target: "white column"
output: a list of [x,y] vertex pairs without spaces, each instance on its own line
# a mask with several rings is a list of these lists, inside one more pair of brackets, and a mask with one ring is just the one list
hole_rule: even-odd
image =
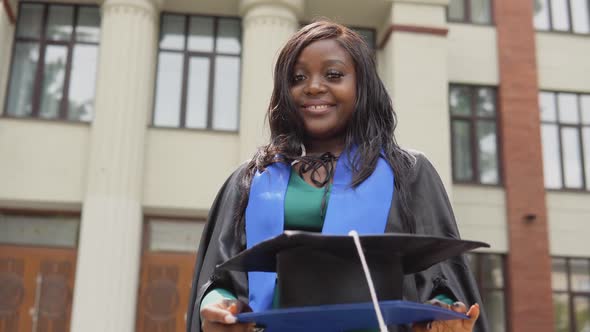
[[449,116],[448,105],[448,82],[447,57],[448,41],[446,33],[447,27],[445,10],[448,0],[415,0],[411,1],[393,0],[389,24],[383,31],[393,30],[386,41],[386,47],[379,52],[380,71],[392,96],[394,107],[398,115],[399,125],[396,130],[398,140],[402,146],[419,150],[425,153],[437,169],[449,194],[452,184]]
[[80,232],[71,331],[76,332],[100,332],[109,331],[132,332],[135,324],[141,248],[142,218],[141,201],[145,138],[148,115],[152,109],[153,89],[157,43],[157,26],[160,3],[155,0],[106,0],[102,5],[102,17],[95,114],[91,130],[86,192],[83,204],[82,223]]
[[[5,96],[10,70],[9,70],[12,47],[13,42],[12,38],[14,34],[14,26],[11,22],[3,3],[0,0],[0,115],[4,112]],[[9,5],[16,16],[16,5],[9,1]]]
[[298,17],[301,17],[303,10],[303,0],[241,0],[240,9],[243,19],[243,41],[241,89],[240,127],[240,160],[245,160],[251,158],[257,147],[267,142],[270,131],[265,122],[265,113],[269,103],[272,90],[274,64],[280,50],[286,41],[299,27]]

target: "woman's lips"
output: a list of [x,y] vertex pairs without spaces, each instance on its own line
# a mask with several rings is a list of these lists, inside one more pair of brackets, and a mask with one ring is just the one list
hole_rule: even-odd
[[318,114],[317,115],[326,113],[332,110],[335,106],[336,105],[330,104],[321,104],[317,105],[303,105],[302,108],[306,113],[314,114]]

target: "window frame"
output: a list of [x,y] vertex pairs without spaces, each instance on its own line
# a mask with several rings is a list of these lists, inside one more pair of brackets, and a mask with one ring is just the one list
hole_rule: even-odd
[[[241,25],[243,21],[242,17],[237,16],[223,15],[189,14],[176,12],[164,11],[160,13],[160,20],[158,34],[157,57],[157,64],[155,70],[155,78],[153,99],[152,114],[150,124],[150,128],[164,129],[173,130],[178,129],[182,130],[224,132],[229,133],[239,133],[240,129],[240,114],[242,82],[242,74],[243,68],[242,64],[243,48],[243,30]],[[240,65],[238,76],[237,125],[235,130],[213,128],[214,105],[215,69],[215,60],[216,56],[229,56],[238,58]],[[158,73],[161,65],[159,59],[161,52],[173,53],[182,55],[182,68],[180,105],[178,126],[164,126],[155,124],[156,112],[156,102],[158,87]],[[187,104],[189,77],[189,62],[192,57],[200,57],[209,59],[209,72],[207,97],[206,126],[203,128],[186,127]],[[188,50],[188,37],[190,34],[190,17],[213,18],[213,27],[212,34],[213,44],[211,52],[195,51]],[[219,19],[230,19],[239,21],[241,29],[239,38],[240,46],[240,53],[236,54],[220,52],[216,50],[217,45],[218,25]],[[184,17],[184,23],[183,32],[184,42],[183,49],[179,50],[162,48],[160,44],[160,40],[163,29],[163,17],[167,15]]]
[[[448,89],[449,119],[449,126],[451,153],[452,179],[454,184],[461,184],[494,187],[503,187],[502,147],[499,132],[499,116],[500,118],[498,99],[498,91],[497,87],[489,85],[477,85],[457,83],[450,83]],[[496,160],[498,175],[498,183],[483,183],[480,179],[480,167],[479,163],[480,151],[478,143],[477,130],[477,123],[490,122],[493,120],[496,130]],[[470,149],[471,159],[471,168],[473,175],[471,180],[457,179],[455,172],[455,150],[453,125],[454,121],[461,121],[469,123],[469,139],[471,143]],[[453,87],[465,88],[469,89],[470,105],[470,115],[453,115],[450,103],[450,92]],[[494,117],[483,117],[476,114],[477,99],[476,92],[481,88],[493,90],[494,96]]]
[[572,8],[571,0],[562,0],[566,1],[567,11],[567,17],[569,26],[568,30],[558,30],[554,29],[553,19],[552,4],[553,0],[547,0],[548,25],[549,25],[548,29],[538,29],[534,24],[534,20],[535,14],[533,11],[533,27],[536,32],[540,32],[562,34],[574,35],[585,36],[590,36],[590,0],[585,0],[587,3],[587,15],[589,27],[589,32],[585,33],[577,32],[574,31],[573,21]]
[[490,15],[490,22],[488,23],[473,22],[471,15],[471,10],[472,0],[461,0],[463,3],[463,17],[461,20],[455,19],[450,18],[449,14],[450,12],[449,8],[450,4],[446,6],[446,19],[448,23],[468,24],[482,26],[495,26],[495,14],[493,0],[487,0],[489,5]]
[[[549,191],[562,192],[590,193],[590,178],[586,178],[586,157],[584,151],[584,145],[583,128],[590,128],[590,124],[583,124],[582,121],[581,96],[586,96],[590,97],[590,93],[580,93],[564,91],[559,91],[539,90],[539,98],[542,93],[549,93],[553,95],[556,120],[552,121],[544,120],[540,118],[540,124],[542,129],[544,124],[551,125],[556,125],[557,129],[557,143],[559,147],[560,182],[562,187],[558,188],[547,188],[544,183],[545,190]],[[562,128],[575,128],[579,136],[579,146],[581,173],[581,188],[567,187],[565,183],[564,152],[562,138]],[[574,94],[576,97],[576,101],[579,123],[577,124],[563,123],[560,121],[559,98],[559,94]],[[541,107],[539,104],[539,112],[541,111]]]
[[589,270],[587,271],[590,278],[590,258],[586,257],[578,257],[556,256],[552,256],[551,259],[556,259],[565,260],[565,266],[567,290],[554,290],[552,287],[552,299],[554,294],[564,294],[568,297],[567,301],[568,305],[569,332],[578,331],[577,326],[577,321],[575,315],[575,303],[574,299],[577,297],[586,297],[590,302],[590,290],[586,291],[576,291],[572,289],[571,280],[571,266],[570,262],[572,259],[577,260],[584,260],[588,261]]
[[[20,119],[31,119],[47,121],[67,122],[76,123],[91,123],[93,119],[86,121],[67,118],[69,111],[68,106],[70,85],[74,48],[77,45],[91,45],[100,48],[100,41],[96,42],[80,41],[76,40],[76,32],[78,25],[78,15],[81,8],[95,8],[99,9],[99,6],[90,4],[79,4],[63,2],[20,1],[18,13],[15,23],[12,42],[9,72],[6,87],[4,105],[0,117]],[[34,81],[31,99],[31,114],[23,116],[8,113],[8,107],[10,96],[10,91],[12,78],[15,74],[14,69],[15,53],[16,47],[19,42],[30,43],[35,43],[39,48],[37,68],[35,68]],[[47,47],[53,45],[67,47],[66,65],[64,69],[64,80],[61,100],[57,117],[51,118],[39,117],[40,112],[45,64],[45,55]],[[50,6],[65,6],[73,8],[71,37],[68,41],[58,40],[52,40],[47,38],[47,24]],[[43,9],[40,34],[40,38],[24,37],[17,36],[17,28],[18,22],[21,18],[22,6],[27,4],[42,5]]]

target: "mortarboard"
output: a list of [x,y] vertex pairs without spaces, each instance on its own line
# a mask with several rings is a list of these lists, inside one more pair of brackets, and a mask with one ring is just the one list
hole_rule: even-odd
[[[239,314],[238,320],[244,322],[255,322],[266,327],[266,331],[342,331],[354,329],[378,327],[368,284],[353,237],[342,235],[329,235],[297,231],[286,231],[280,235],[262,242],[240,253],[217,267],[221,270],[277,272],[277,286],[280,309]],[[482,242],[470,241],[439,237],[400,233],[361,235],[359,239],[379,300],[379,306],[388,325],[404,324],[422,321],[467,318],[467,316],[431,305],[402,301],[403,275],[421,271],[435,264],[472,249],[490,246]]]

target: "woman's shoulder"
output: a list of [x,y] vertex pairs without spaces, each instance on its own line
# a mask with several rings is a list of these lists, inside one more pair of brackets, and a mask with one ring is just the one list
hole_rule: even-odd
[[437,178],[439,177],[438,173],[430,160],[424,152],[418,150],[407,148],[402,148],[402,152],[406,154],[406,158],[408,161],[410,166],[408,170],[409,183],[412,183],[423,180],[426,178]]

